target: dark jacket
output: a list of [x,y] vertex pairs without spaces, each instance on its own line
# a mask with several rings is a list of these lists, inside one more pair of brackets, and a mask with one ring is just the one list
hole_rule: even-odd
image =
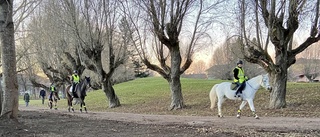
[[46,95],[46,91],[45,90],[41,90],[40,93],[39,97],[40,96],[45,97]]
[[29,94],[27,93],[25,93],[24,98],[25,102],[29,102],[30,98]]

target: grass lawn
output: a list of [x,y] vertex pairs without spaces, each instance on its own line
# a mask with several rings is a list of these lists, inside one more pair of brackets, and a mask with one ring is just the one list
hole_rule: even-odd
[[[108,108],[108,102],[107,98],[102,90],[91,91],[87,93],[87,96],[85,100],[88,111],[98,111],[121,112],[133,113],[156,114],[190,115],[207,116],[217,116],[217,109],[209,110],[210,102],[208,94],[213,85],[222,82],[221,80],[211,80],[191,79],[181,78],[183,96],[186,107],[185,109],[169,111],[168,108],[171,102],[171,95],[168,83],[165,79],[158,77],[151,77],[149,78],[143,78],[114,85],[115,91],[121,102],[121,106],[116,108]],[[260,88],[256,94],[254,102],[257,114],[261,116],[274,116],[313,117],[320,117],[320,83],[288,83],[286,99],[287,103],[287,108],[279,109],[268,109],[269,97],[269,93],[264,88]],[[237,101],[226,100],[223,105],[222,111],[225,116],[234,116],[241,102]],[[58,109],[67,109],[67,101],[63,99],[58,102]],[[40,98],[39,100],[30,100],[29,105],[42,106]],[[242,111],[244,115],[251,115],[248,104]],[[20,98],[19,104],[24,104],[24,101]],[[75,108],[76,109],[80,108],[78,104]],[[47,99],[44,106],[47,107]]]

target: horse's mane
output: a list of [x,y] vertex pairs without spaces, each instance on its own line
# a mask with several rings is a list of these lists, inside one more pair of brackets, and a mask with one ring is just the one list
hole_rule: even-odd
[[261,77],[261,79],[263,75],[261,74],[262,75],[258,75],[248,80],[253,80],[257,79]]
[[248,80],[247,82],[251,82],[249,81],[255,82],[253,81],[257,82],[261,81],[263,77],[263,74],[259,75],[258,75]]

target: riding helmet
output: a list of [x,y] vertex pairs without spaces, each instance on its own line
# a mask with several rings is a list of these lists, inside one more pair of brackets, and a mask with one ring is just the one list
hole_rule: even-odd
[[243,64],[243,62],[244,61],[240,60],[237,62],[237,66],[239,64]]

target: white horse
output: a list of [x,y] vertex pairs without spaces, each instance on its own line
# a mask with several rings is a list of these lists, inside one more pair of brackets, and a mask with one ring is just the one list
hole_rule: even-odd
[[269,84],[269,79],[268,74],[264,74],[266,75],[260,75],[253,78],[247,81],[246,80],[246,85],[245,89],[243,89],[241,97],[234,97],[236,90],[232,90],[230,89],[231,83],[229,82],[225,82],[218,84],[214,85],[209,94],[210,99],[211,103],[211,107],[209,108],[213,109],[215,106],[216,99],[218,98],[218,104],[217,102],[218,108],[218,117],[223,117],[221,111],[221,107],[226,98],[233,100],[237,100],[241,99],[242,101],[238,111],[237,118],[240,118],[242,108],[246,105],[247,101],[249,105],[252,112],[256,119],[259,119],[258,115],[255,112],[253,101],[256,92],[260,87],[260,86],[264,87],[267,90],[271,90],[271,86]]

